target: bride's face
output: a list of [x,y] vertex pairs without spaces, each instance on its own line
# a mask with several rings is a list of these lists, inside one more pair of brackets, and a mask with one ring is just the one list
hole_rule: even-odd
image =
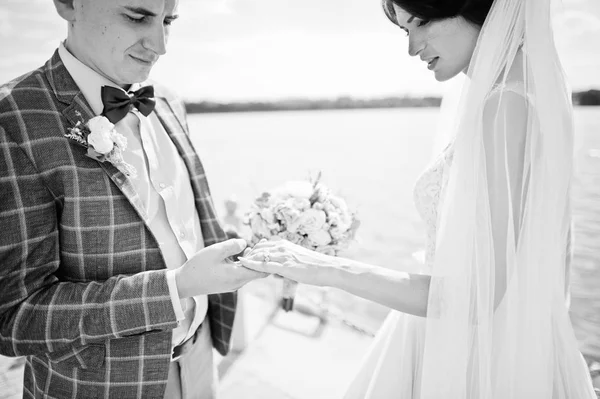
[[466,73],[478,39],[480,27],[460,17],[434,21],[422,20],[411,15],[398,6],[394,5],[398,25],[407,32],[409,39],[409,47],[408,51],[410,56],[418,56],[425,62],[424,66],[433,71],[438,81],[445,81],[462,72]]

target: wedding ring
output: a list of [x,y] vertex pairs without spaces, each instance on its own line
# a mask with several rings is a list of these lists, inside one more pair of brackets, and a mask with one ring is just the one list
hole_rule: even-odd
[[264,256],[264,263],[269,263],[270,261],[270,255],[267,253],[265,253]]

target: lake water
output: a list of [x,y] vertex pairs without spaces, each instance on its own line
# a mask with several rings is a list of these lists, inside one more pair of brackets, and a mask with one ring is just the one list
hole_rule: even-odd
[[314,111],[192,115],[189,122],[193,141],[205,166],[216,203],[220,206],[226,197],[233,195],[238,199],[242,213],[260,193],[289,180],[303,180],[322,172],[322,182],[346,199],[350,207],[355,209],[363,223],[360,230],[361,247],[355,249],[354,254],[363,260],[386,266],[397,267],[413,261],[411,255],[422,243],[424,231],[413,204],[412,189],[414,181],[431,158],[431,145],[436,122],[437,110],[420,108],[397,110]]
[[[189,120],[193,142],[204,164],[218,209],[223,213],[223,201],[230,196],[236,196],[242,214],[260,193],[289,180],[306,179],[322,171],[322,182],[346,199],[350,207],[357,210],[362,223],[359,233],[360,242],[347,255],[359,260],[396,269],[411,270],[417,265],[413,254],[424,247],[424,226],[414,207],[412,193],[415,180],[431,160],[439,110],[435,108],[314,111],[190,115]],[[580,328],[596,332],[591,341],[600,341],[600,256],[600,107],[575,109],[576,149],[576,177],[574,186],[575,258],[572,283],[574,316],[584,316],[589,320]],[[374,329],[385,313],[384,309],[357,301],[346,302],[346,311],[360,318]]]

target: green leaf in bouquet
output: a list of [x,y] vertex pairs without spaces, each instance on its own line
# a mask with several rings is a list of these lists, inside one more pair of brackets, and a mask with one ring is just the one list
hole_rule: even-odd
[[319,192],[317,188],[313,193],[309,199],[309,201],[312,208],[317,202],[319,197]]
[[317,176],[317,177],[313,183],[313,192],[310,198],[309,199],[311,206],[311,207],[318,201],[320,192],[320,188],[318,186],[322,176],[322,172],[320,170]]

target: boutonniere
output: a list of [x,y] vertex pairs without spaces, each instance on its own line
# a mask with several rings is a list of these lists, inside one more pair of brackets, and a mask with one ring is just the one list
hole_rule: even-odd
[[[128,177],[134,178],[138,175],[136,169],[131,165],[125,162],[122,155],[123,151],[127,148],[127,139],[115,130],[115,126],[105,116],[97,116],[90,119],[86,124],[79,120],[74,127],[69,128],[65,136],[81,144],[87,148],[87,156],[100,162],[109,162]],[[77,115],[81,118],[81,113]]]

